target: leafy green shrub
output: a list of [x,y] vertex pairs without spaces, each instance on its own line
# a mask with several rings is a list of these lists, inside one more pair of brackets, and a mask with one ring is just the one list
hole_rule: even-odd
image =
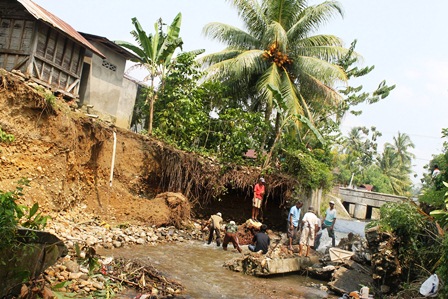
[[[441,208],[442,209],[436,210],[434,210],[430,212],[430,215],[434,217],[444,229],[447,229],[448,227],[448,191],[447,191],[444,196],[445,200],[444,199],[444,203]],[[447,187],[448,187],[448,183],[444,182],[442,183]]]
[[299,150],[293,150],[283,152],[282,170],[297,177],[304,185],[310,189],[318,189],[316,188],[329,189],[332,185],[332,180],[333,178],[330,169],[328,165],[320,161],[310,153]]
[[0,249],[4,248],[11,245],[15,238],[17,229],[20,220],[24,214],[23,207],[19,206],[16,201],[22,194],[23,186],[27,184],[27,181],[23,180],[20,180],[17,187],[14,191],[5,192],[0,190],[0,232],[2,236],[0,240]]
[[437,271],[439,278],[444,284],[443,284],[439,294],[440,294],[440,298],[448,298],[448,234],[445,234],[444,240],[443,241],[441,250],[442,254],[438,264],[439,264]]
[[2,237],[0,240],[0,250],[12,245],[15,241],[18,226],[20,225],[27,228],[36,229],[43,229],[46,225],[49,216],[44,216],[40,213],[37,213],[39,206],[37,202],[30,208],[20,205],[16,202],[23,194],[23,188],[28,185],[29,181],[25,179],[20,179],[15,190],[6,192],[0,190],[0,233]]

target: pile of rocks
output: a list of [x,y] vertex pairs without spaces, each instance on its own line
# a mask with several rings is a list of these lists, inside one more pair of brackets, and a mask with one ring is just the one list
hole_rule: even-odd
[[87,246],[90,247],[117,248],[128,245],[141,244],[146,244],[155,245],[161,242],[166,242],[175,241],[182,242],[186,240],[197,239],[202,239],[203,237],[199,224],[192,222],[189,228],[184,230],[175,228],[174,226],[166,227],[158,227],[138,225],[120,224],[113,227],[107,223],[94,216],[72,210],[68,212],[62,212],[52,216],[52,220],[48,224],[46,230],[60,238],[70,250],[76,243],[81,247]]
[[[68,255],[58,260],[56,264],[46,269],[44,273],[44,278],[54,291],[61,292],[72,292],[82,296],[97,294],[109,295],[118,292],[125,285],[136,288],[140,291],[148,292],[153,298],[158,298],[158,296],[175,295],[179,298],[182,287],[176,283],[163,278],[163,286],[155,289],[153,281],[159,280],[157,271],[149,270],[141,265],[132,278],[128,277],[121,261],[98,256],[95,249],[104,248],[108,249],[140,244],[155,245],[165,242],[181,242],[196,239],[203,240],[203,233],[199,224],[194,222],[190,224],[188,229],[178,229],[173,226],[169,227],[151,227],[140,225],[118,224],[113,226],[92,215],[75,210],[61,212],[52,216],[45,230],[60,238],[65,244],[69,251]],[[95,275],[90,275],[95,268]],[[128,269],[130,273],[136,269]]]

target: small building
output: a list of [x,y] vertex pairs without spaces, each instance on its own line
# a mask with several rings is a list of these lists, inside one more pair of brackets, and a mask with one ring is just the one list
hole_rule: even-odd
[[129,129],[130,127],[135,101],[139,90],[139,82],[125,74],[126,61],[137,57],[132,53],[104,37],[85,33],[81,33],[83,37],[91,43],[95,48],[100,50],[107,57],[101,57],[91,50],[87,50],[85,55],[79,97],[80,95],[80,105],[85,105],[91,107],[90,112],[99,115],[101,119],[107,120],[120,127]]
[[38,83],[63,94],[68,97],[77,98],[79,89],[85,52],[88,50],[103,58],[106,57],[80,34],[69,25],[40,6],[29,0],[0,0],[0,67],[9,71],[18,70]]

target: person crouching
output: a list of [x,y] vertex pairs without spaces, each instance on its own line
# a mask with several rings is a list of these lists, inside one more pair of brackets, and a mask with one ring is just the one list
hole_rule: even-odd
[[225,227],[225,234],[222,246],[224,250],[227,250],[228,243],[231,242],[236,249],[237,249],[241,254],[242,250],[239,245],[238,237],[237,235],[238,227],[234,221],[230,221]]
[[211,244],[214,234],[216,234],[216,243],[218,247],[221,245],[221,237],[220,233],[221,225],[223,220],[222,218],[222,214],[219,212],[214,215],[211,216],[209,220],[205,223],[203,227],[208,226],[209,228],[209,235],[207,244]]

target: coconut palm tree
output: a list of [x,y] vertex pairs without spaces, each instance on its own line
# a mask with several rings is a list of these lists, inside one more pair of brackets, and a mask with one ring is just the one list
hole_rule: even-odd
[[137,63],[136,67],[142,67],[148,70],[149,74],[144,80],[150,82],[150,88],[146,100],[149,104],[149,113],[148,134],[152,134],[153,112],[154,102],[157,96],[156,89],[156,81],[163,84],[163,80],[166,75],[172,57],[177,48],[182,48],[182,40],[179,36],[182,16],[180,12],[174,19],[169,27],[168,25],[166,35],[163,31],[163,23],[161,19],[154,24],[154,34],[146,34],[136,17],[131,19],[135,29],[131,33],[138,45],[133,44],[125,41],[116,41],[117,44],[132,51],[139,59],[132,60]]
[[411,185],[411,182],[409,177],[409,173],[405,172],[402,167],[401,162],[399,158],[391,147],[385,146],[384,151],[378,158],[377,164],[381,170],[382,173],[389,179],[390,185],[392,189],[394,194],[401,195],[405,195]]
[[[313,124],[313,115],[325,113],[325,105],[334,105],[342,98],[334,88],[336,82],[344,82],[348,79],[344,71],[336,62],[347,52],[338,37],[331,35],[311,35],[334,15],[342,15],[342,9],[336,1],[327,1],[319,5],[308,6],[306,0],[230,0],[231,4],[237,9],[246,30],[221,23],[210,23],[205,26],[203,31],[206,36],[227,44],[227,48],[220,52],[207,55],[202,60],[208,67],[209,74],[226,82],[234,96],[243,104],[258,110],[264,109],[266,121],[272,121],[273,111],[277,112],[277,124],[283,123],[278,121],[278,116],[299,115],[304,116]],[[294,117],[297,127],[302,123],[303,118]]]
[[398,132],[398,135],[395,137],[393,137],[393,143],[386,143],[385,146],[390,148],[394,155],[396,155],[400,164],[400,167],[409,174],[411,172],[412,160],[416,156],[408,150],[415,147],[409,136],[405,133]]

